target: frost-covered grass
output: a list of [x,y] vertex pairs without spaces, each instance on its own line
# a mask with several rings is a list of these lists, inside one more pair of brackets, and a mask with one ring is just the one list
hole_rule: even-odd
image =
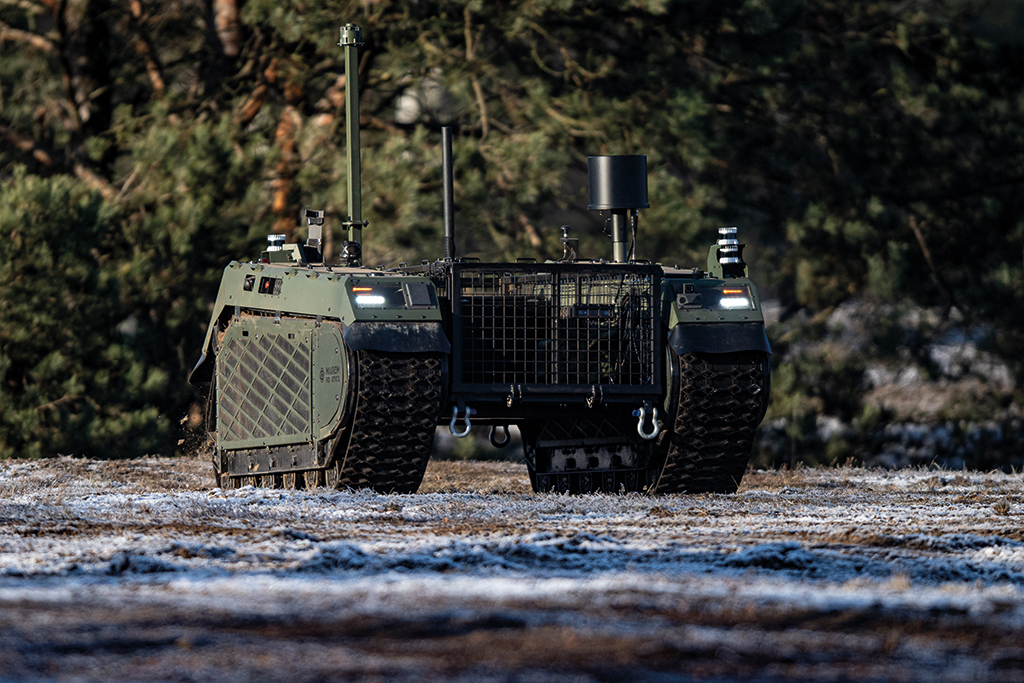
[[[15,463],[0,467],[0,577],[64,576],[79,579],[152,574],[202,575],[202,579],[316,574],[346,580],[368,575],[445,574],[547,578],[573,576],[590,578],[611,573],[648,573],[660,576],[766,574],[791,581],[836,585],[901,576],[917,587],[964,581],[1024,588],[1024,498],[1019,475],[924,471],[867,471],[848,468],[750,474],[739,494],[729,496],[545,495],[472,491],[385,495],[364,491],[298,491],[246,488],[230,491],[204,487],[208,480],[186,471],[172,491],[153,467],[174,473],[176,461],[143,461],[107,480],[101,476],[103,464],[64,460],[64,469],[44,463]],[[480,463],[482,472],[504,469],[513,478],[514,465]]]
[[[417,495],[381,495],[366,491],[215,490],[205,464],[181,460],[102,463],[64,459],[58,461],[0,463],[0,606],[27,603],[54,607],[86,604],[95,610],[160,609],[179,616],[211,611],[239,618],[373,621],[472,624],[453,628],[479,632],[474,620],[498,611],[513,629],[570,629],[580,637],[668,638],[667,624],[689,624],[688,647],[704,638],[752,658],[762,647],[752,633],[807,657],[824,629],[812,625],[803,635],[764,624],[819,622],[852,612],[867,626],[835,628],[849,636],[854,650],[890,647],[874,633],[880,620],[899,631],[899,624],[937,618],[933,633],[918,624],[913,630],[949,658],[962,630],[1024,635],[1024,483],[1020,475],[922,470],[896,472],[850,468],[751,473],[736,496],[533,495],[519,466],[508,463],[435,463]],[[971,655],[970,675],[990,670],[992,653]],[[945,665],[933,669],[939,680],[967,680]],[[959,620],[951,632],[939,622],[947,618]]]

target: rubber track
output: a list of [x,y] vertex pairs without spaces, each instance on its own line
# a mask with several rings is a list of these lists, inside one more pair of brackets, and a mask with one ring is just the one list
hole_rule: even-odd
[[762,352],[741,352],[729,354],[685,354],[679,358],[679,404],[665,462],[653,493],[735,493],[749,461],[755,431],[764,416],[770,391],[770,369],[768,355]]
[[334,488],[369,488],[382,493],[414,493],[421,483],[431,450],[436,422],[436,412],[444,393],[444,366],[441,356],[434,354],[390,354],[363,350],[358,353],[358,391],[352,429],[347,445],[343,442],[335,464],[327,470],[306,470],[301,476],[273,475],[238,477],[218,476],[218,485],[228,490],[246,485],[271,488],[295,488],[299,486],[309,489],[325,484]]
[[[659,472],[650,473],[650,469],[628,468],[609,470],[586,470],[545,472],[537,473],[533,467],[541,453],[557,451],[561,448],[540,448],[534,445],[550,427],[537,425],[536,421],[530,426],[519,425],[523,435],[528,473],[533,491],[538,493],[555,492],[576,494],[597,493],[625,493],[645,491]],[[624,437],[624,441],[634,450],[646,448],[636,436],[636,418],[624,412],[600,419],[596,424],[589,420],[574,420],[570,419],[542,421],[552,423],[561,422],[565,437]],[[575,456],[584,462],[587,457],[586,447],[579,447]],[[551,488],[545,488],[541,482],[546,480]]]
[[336,463],[337,480],[332,475],[329,482],[337,488],[369,488],[382,493],[414,493],[421,483],[431,451],[438,409],[444,396],[444,364],[441,356],[434,354],[390,354],[364,350],[358,352],[358,394],[351,435],[345,453],[339,453]]

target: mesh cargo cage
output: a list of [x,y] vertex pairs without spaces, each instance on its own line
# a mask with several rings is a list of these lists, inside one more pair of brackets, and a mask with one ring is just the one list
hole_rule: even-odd
[[662,393],[661,357],[658,351],[660,267],[633,265],[627,269],[612,264],[488,264],[456,263],[448,265],[447,291],[440,292],[451,304],[452,332],[461,356],[455,364],[452,391],[469,399],[476,393],[493,400],[496,395],[511,389],[528,402],[531,396],[551,400],[553,396],[578,397],[592,393],[597,385],[607,401]]

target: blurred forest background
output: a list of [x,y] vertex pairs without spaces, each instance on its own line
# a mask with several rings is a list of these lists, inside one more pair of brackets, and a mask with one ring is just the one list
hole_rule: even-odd
[[647,153],[651,208],[641,214],[639,256],[686,267],[700,265],[720,225],[737,225],[768,310],[774,354],[773,399],[755,458],[761,464],[855,460],[888,465],[927,463],[982,467],[1024,465],[1020,384],[1024,365],[1024,2],[807,0],[485,0],[461,1],[309,0],[0,0],[0,458],[75,454],[101,458],[173,453],[200,419],[197,399],[185,379],[196,359],[222,269],[228,260],[255,258],[270,231],[302,237],[301,209],[326,208],[328,228],[344,219],[344,78],[338,26],[351,21],[363,26],[361,61],[365,262],[389,265],[441,256],[440,125],[455,125],[459,253],[490,259],[559,255],[559,224],[572,223],[585,257],[610,257],[611,245],[585,207],[587,154]]

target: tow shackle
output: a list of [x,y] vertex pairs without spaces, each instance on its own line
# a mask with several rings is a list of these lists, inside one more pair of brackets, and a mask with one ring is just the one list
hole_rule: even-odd
[[637,431],[640,437],[645,440],[653,440],[660,434],[661,428],[658,419],[658,412],[656,407],[651,407],[652,413],[651,421],[653,428],[651,432],[644,432],[644,424],[646,417],[646,406],[641,406],[640,408],[633,411],[632,415],[638,417]]
[[465,413],[463,418],[465,427],[462,431],[456,431],[456,423],[458,419],[459,406],[453,406],[452,417],[449,426],[449,430],[452,435],[458,438],[463,438],[469,435],[471,428],[470,416],[476,414],[475,410],[466,406]]
[[[497,448],[502,448],[508,445],[510,441],[509,425],[497,425],[491,427],[488,436],[491,445]],[[504,431],[504,440],[498,441],[496,437],[498,428]]]

